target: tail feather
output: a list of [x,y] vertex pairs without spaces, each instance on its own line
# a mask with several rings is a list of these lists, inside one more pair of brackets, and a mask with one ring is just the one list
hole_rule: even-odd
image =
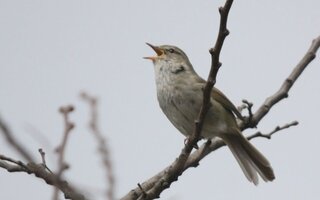
[[275,179],[274,173],[272,168],[269,162],[251,143],[240,133],[237,134],[225,134],[222,138],[229,148],[233,154],[240,166],[245,175],[249,181],[257,185],[259,181],[258,178],[258,173],[264,181],[271,181]]

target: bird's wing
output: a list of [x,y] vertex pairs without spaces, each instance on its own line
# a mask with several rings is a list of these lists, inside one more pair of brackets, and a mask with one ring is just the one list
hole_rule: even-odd
[[[244,118],[233,103],[219,90],[217,88],[213,87],[212,89],[211,96],[213,98],[223,106],[223,107],[231,112],[233,112],[239,119],[244,120]],[[197,76],[197,82],[199,82],[202,89],[203,89],[205,84],[206,84],[206,81],[199,76]]]
[[243,120],[243,116],[241,114],[235,106],[221,91],[214,87],[212,90],[212,92],[211,96],[218,102],[226,109],[232,111],[236,116],[242,120]]

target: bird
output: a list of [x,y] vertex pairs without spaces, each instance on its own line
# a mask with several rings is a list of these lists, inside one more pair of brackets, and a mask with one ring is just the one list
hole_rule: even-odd
[[[155,52],[155,56],[143,57],[152,61],[154,66],[155,81],[159,105],[163,112],[169,120],[184,136],[188,137],[193,133],[194,127],[194,121],[196,120],[202,104],[203,94],[203,89],[206,81],[197,74],[192,65],[186,53],[176,46],[170,45],[163,45],[157,46],[147,43]],[[237,124],[236,117],[243,119],[241,114],[233,103],[217,88],[213,87],[211,92],[210,101],[210,107],[205,117],[201,134],[201,139],[206,139],[210,140],[217,137],[223,140],[230,150],[241,168],[246,178],[256,186],[259,182],[259,176],[266,182],[275,180],[274,171],[266,157],[261,153],[243,135]]]

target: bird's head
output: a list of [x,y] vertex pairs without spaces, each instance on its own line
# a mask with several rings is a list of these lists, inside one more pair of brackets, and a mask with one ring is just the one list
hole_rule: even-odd
[[149,46],[155,51],[157,55],[155,56],[144,57],[145,59],[149,59],[153,61],[155,65],[157,62],[180,63],[184,63],[188,62],[189,64],[189,60],[186,54],[179,48],[175,46],[169,45],[167,45],[155,46],[149,43],[145,43]]

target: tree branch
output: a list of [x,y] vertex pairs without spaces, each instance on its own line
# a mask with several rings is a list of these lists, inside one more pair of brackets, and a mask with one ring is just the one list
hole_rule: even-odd
[[251,121],[253,116],[252,109],[253,105],[254,104],[245,99],[243,99],[242,102],[244,103],[244,107],[247,108],[248,112],[248,116],[246,120],[245,118],[245,120]]
[[277,126],[274,130],[267,134],[264,134],[259,131],[252,135],[247,137],[248,140],[250,140],[257,137],[261,137],[269,139],[271,139],[271,136],[277,132],[291,127],[291,126],[295,126],[298,125],[298,121],[293,121],[293,122],[286,124],[280,127],[281,126]]
[[316,57],[316,53],[320,46],[320,36],[317,37],[317,38],[313,40],[311,45],[310,47],[304,56],[301,60],[296,66],[291,73],[286,79],[277,92],[271,96],[266,99],[264,103],[260,107],[254,114],[250,120],[246,122],[240,124],[241,131],[247,128],[252,128],[257,126],[257,125],[260,121],[270,110],[274,105],[283,99],[288,97],[288,93],[291,88],[301,74],[311,61]]
[[[66,169],[66,165],[64,159],[64,153],[67,142],[67,139],[70,132],[74,127],[74,124],[69,121],[68,114],[73,111],[74,107],[70,106],[62,107],[61,106],[60,111],[63,115],[65,124],[64,136],[63,137],[62,144],[56,149],[59,154],[59,158],[58,163],[59,163],[58,170],[57,174],[51,172],[49,168],[46,165],[45,157],[45,153],[42,149],[38,149],[41,156],[42,162],[43,163],[37,164],[34,162],[29,162],[26,164],[21,161],[10,158],[0,154],[0,167],[7,170],[9,172],[24,172],[29,174],[33,174],[37,177],[44,180],[47,184],[53,186],[61,191],[66,199],[79,200],[86,200],[86,198],[74,188],[68,184],[69,183],[61,178],[62,172]],[[23,149],[21,145],[19,144],[13,139],[12,134],[7,127],[5,123],[0,120],[0,124],[3,131],[8,137],[8,142],[18,149]],[[19,152],[23,155],[24,151]]]
[[38,149],[39,152],[41,157],[42,163],[43,166],[51,173],[53,173],[49,168],[46,163],[45,154],[45,152],[41,149],[43,148]]
[[[74,109],[74,107],[70,105],[68,106],[60,107],[59,111],[62,115],[64,120],[64,132],[62,141],[60,145],[56,148],[56,152],[58,153],[58,169],[56,175],[58,180],[60,180],[62,175],[65,170],[69,168],[68,164],[65,161],[65,157],[64,159],[66,146],[67,145],[67,141],[71,131],[74,127],[74,125],[69,119],[69,115]],[[59,194],[58,188],[55,188],[54,191],[53,196],[53,200],[58,200],[58,192]]]
[[48,184],[54,186],[60,190],[62,192],[63,192],[66,199],[79,200],[86,200],[86,199],[83,195],[78,192],[64,180],[61,179],[56,175],[46,170],[45,166],[43,166],[41,162],[41,164],[36,164],[32,162],[25,164],[21,161],[15,160],[11,158],[1,155],[0,156],[0,167],[5,169],[9,172],[24,172],[29,174],[33,174],[37,177],[42,179]]

